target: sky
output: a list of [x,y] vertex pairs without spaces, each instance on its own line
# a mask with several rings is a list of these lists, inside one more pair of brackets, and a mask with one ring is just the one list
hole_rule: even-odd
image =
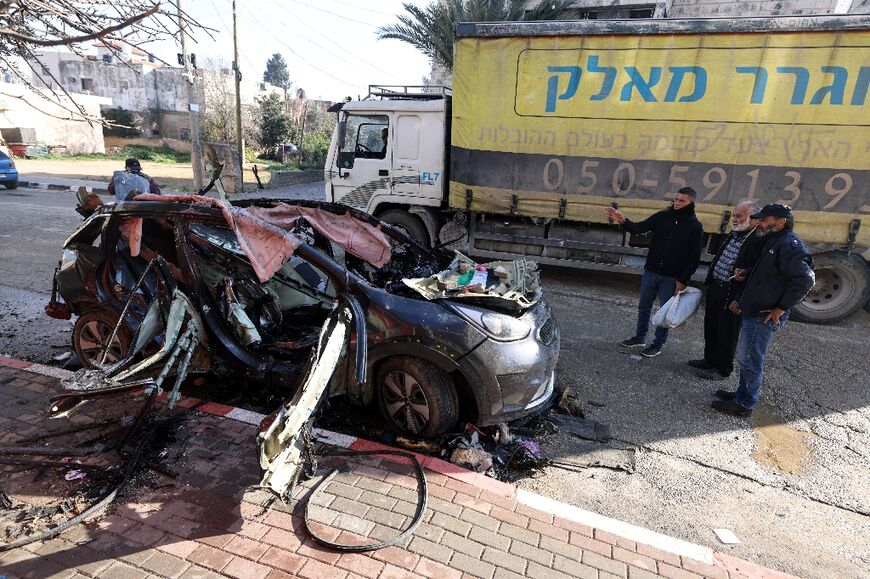
[[[429,71],[428,59],[410,45],[396,40],[377,40],[376,29],[380,26],[397,22],[396,15],[403,13],[402,0],[236,0],[239,36],[240,66],[244,80],[261,80],[267,59],[274,53],[279,52],[287,62],[292,82],[291,93],[303,88],[308,99],[340,100],[346,96],[365,97],[369,84],[419,85]],[[211,58],[230,64],[233,58],[232,0],[183,0],[182,9],[203,25],[216,30],[213,40],[200,30],[193,41],[188,43],[188,51],[196,54],[198,66]],[[147,45],[157,56],[174,65],[180,48],[171,41],[167,40]],[[426,5],[427,0],[404,0],[413,4]]]

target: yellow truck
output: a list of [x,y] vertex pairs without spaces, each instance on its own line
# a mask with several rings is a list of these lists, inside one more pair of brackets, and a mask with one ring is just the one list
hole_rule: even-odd
[[788,203],[795,211],[796,231],[815,252],[817,284],[792,317],[818,323],[837,322],[870,303],[870,15],[728,19],[467,23],[457,26],[452,92],[428,87],[372,87],[368,99],[336,104],[339,119],[325,167],[326,198],[365,209],[430,244],[445,244],[481,258],[529,257],[544,264],[641,273],[648,238],[626,234],[608,220],[603,207],[613,205],[634,220],[665,207],[676,191],[688,184],[698,191],[697,212],[705,228],[708,258],[729,227],[731,207],[740,200]]

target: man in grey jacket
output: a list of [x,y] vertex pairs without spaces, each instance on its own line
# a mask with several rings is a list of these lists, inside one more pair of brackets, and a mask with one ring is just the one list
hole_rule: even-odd
[[741,316],[741,327],[736,356],[740,371],[739,384],[737,391],[716,390],[716,398],[710,405],[718,411],[738,416],[750,416],[758,400],[763,378],[765,355],[774,334],[784,326],[788,318],[790,308],[800,302],[812,288],[815,282],[812,257],[806,247],[793,231],[794,220],[789,205],[769,204],[751,217],[760,221],[756,233],[764,238],[764,244],[757,260],[753,266],[740,296],[737,311]]

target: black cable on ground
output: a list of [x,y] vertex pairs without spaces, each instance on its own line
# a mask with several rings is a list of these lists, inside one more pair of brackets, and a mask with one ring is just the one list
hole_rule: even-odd
[[334,470],[312,490],[305,507],[304,522],[307,531],[316,542],[322,545],[339,551],[350,552],[362,552],[373,551],[397,544],[412,534],[421,521],[428,502],[428,489],[425,473],[421,464],[413,453],[395,450],[373,450],[371,451],[327,451],[320,454],[324,456],[345,456],[350,457],[364,455],[386,455],[399,456],[411,459],[415,467],[418,483],[418,504],[413,518],[410,525],[396,537],[381,542],[364,545],[349,545],[332,542],[317,534],[312,528],[309,521],[309,512],[312,501],[321,489],[325,487],[334,477],[339,469]]

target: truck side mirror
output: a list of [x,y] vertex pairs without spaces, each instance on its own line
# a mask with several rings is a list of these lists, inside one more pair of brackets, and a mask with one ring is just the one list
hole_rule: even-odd
[[345,142],[346,134],[346,120],[341,120],[338,124],[338,149],[341,150]]

